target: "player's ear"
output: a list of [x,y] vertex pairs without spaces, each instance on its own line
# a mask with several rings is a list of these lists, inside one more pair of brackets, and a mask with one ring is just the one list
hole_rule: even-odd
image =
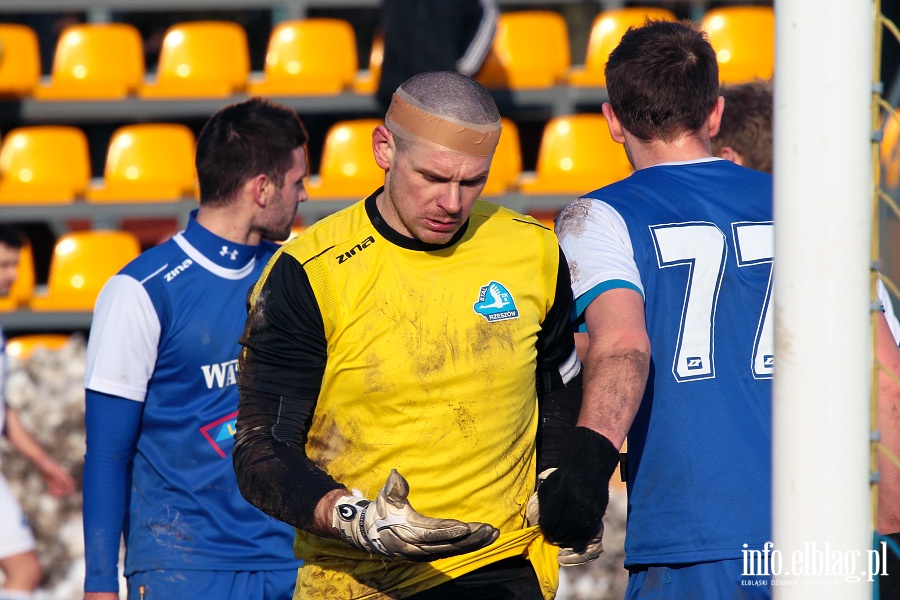
[[724,111],[725,97],[719,96],[710,114],[708,122],[709,134],[710,137],[714,137],[718,133],[720,128],[722,115]]
[[373,152],[376,164],[381,168],[385,170],[389,170],[392,164],[396,154],[396,145],[393,136],[385,126],[379,125],[374,130],[372,136],[372,144]]
[[616,143],[624,144],[625,138],[621,124],[609,102],[602,103],[602,112],[606,118],[611,137]]
[[733,148],[729,146],[724,146],[719,150],[718,155],[719,157],[730,161],[735,163],[739,165],[743,165],[743,160],[741,155]]
[[244,187],[252,197],[255,204],[262,208],[266,206],[268,199],[269,191],[269,187],[272,183],[266,174],[261,174],[251,178]]

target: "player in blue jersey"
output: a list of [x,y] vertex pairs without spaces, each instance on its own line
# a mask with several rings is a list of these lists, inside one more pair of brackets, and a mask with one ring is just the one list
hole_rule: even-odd
[[130,599],[171,600],[180,598],[283,599],[292,597],[298,565],[291,548],[293,533],[288,526],[264,515],[240,496],[231,460],[237,405],[236,368],[240,336],[246,315],[246,295],[277,247],[269,240],[287,239],[299,203],[308,198],[304,186],[307,135],[295,112],[258,98],[222,109],[211,117],[198,137],[196,163],[202,197],[185,230],[163,244],[143,253],[106,284],[98,299],[89,338],[85,379],[87,446],[84,476],[84,523],[87,569],[85,582],[86,600],[118,599],[117,571],[120,537],[125,536],[125,571]]
[[585,363],[585,391],[579,422],[562,465],[539,488],[541,526],[550,541],[580,549],[599,533],[608,498],[608,480],[618,461],[618,450],[628,434],[627,478],[629,510],[626,540],[626,567],[631,571],[627,598],[768,598],[767,585],[741,585],[753,577],[743,577],[742,550],[761,548],[770,538],[771,380],[774,356],[770,306],[773,245],[771,177],[711,156],[710,138],[718,129],[724,104],[719,95],[717,59],[704,34],[688,23],[650,22],[625,34],[605,67],[610,101],[602,106],[613,139],[623,144],[636,172],[626,179],[590,193],[567,206],[558,218],[557,231],[570,266],[578,318],[590,336]]

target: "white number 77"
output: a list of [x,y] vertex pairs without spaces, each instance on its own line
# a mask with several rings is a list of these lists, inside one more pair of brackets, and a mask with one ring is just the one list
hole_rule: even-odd
[[[715,377],[714,348],[714,327],[716,306],[727,255],[725,236],[713,222],[687,222],[651,226],[660,268],[688,266],[690,271],[682,313],[672,373],[678,381],[688,381]],[[740,222],[731,224],[738,267],[768,266],[769,280],[764,304],[760,313],[751,362],[751,370],[754,378],[771,378],[774,364],[774,345],[769,307],[772,290],[772,269],[774,250],[773,226],[771,222]]]

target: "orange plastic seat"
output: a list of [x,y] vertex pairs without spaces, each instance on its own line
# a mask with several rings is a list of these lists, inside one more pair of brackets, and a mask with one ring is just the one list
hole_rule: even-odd
[[886,188],[891,189],[896,189],[900,184],[900,120],[888,114],[884,125],[883,138],[880,148],[880,155],[883,183]]
[[70,203],[87,188],[91,176],[88,144],[85,134],[78,128],[67,126],[31,126],[14,129],[8,133],[0,149],[0,204],[51,204]]
[[33,297],[30,304],[32,311],[92,311],[97,297],[105,282],[140,253],[140,247],[137,239],[133,234],[123,231],[97,231],[90,230],[67,233],[56,241],[51,261],[46,295]]
[[28,360],[38,349],[53,351],[61,349],[69,342],[70,336],[63,334],[46,333],[48,334],[36,334],[22,335],[9,338],[6,342],[5,349],[7,355],[21,361]]
[[769,79],[773,76],[774,66],[774,45],[775,33],[774,12],[771,6],[729,6],[709,10],[701,20],[701,26],[708,34],[710,43],[716,52],[719,65],[719,77],[721,83],[730,84],[744,83],[757,79]]
[[158,63],[155,82],[142,85],[139,91],[140,96],[147,98],[209,97],[227,97],[245,89],[249,75],[249,53],[246,32],[238,23],[223,21],[199,21],[176,24],[169,28],[164,37]]
[[0,96],[24,97],[30,95],[32,91],[38,84],[41,74],[41,66],[37,34],[30,28],[23,25],[0,23],[0,45],[2,49],[0,56]]
[[359,72],[356,77],[353,84],[354,91],[359,94],[374,94],[377,90],[380,80],[382,66],[384,53],[384,44],[383,33],[380,31],[374,35],[369,57],[369,62],[367,70]]
[[318,177],[309,181],[307,188],[311,200],[343,198],[359,198],[370,194],[384,183],[384,172],[375,162],[372,149],[372,130],[383,122],[374,118],[337,122],[327,132],[322,151],[322,157]]
[[546,126],[543,133],[534,174],[523,174],[519,183],[520,190],[526,194],[557,194],[576,195],[585,193],[628,176],[633,170],[628,160],[623,147],[610,137],[605,117],[600,114],[579,114],[553,118]]
[[512,90],[549,88],[564,81],[571,62],[567,26],[561,14],[549,11],[520,11],[500,14],[491,50],[475,78],[486,87],[492,89],[508,89]]
[[136,92],[144,77],[144,61],[142,40],[139,32],[134,26],[122,23],[82,24],[65,27],[57,43],[49,85],[39,85],[34,91],[34,97],[44,100],[116,99],[122,99]]
[[520,139],[517,127],[513,121],[501,117],[502,132],[491,164],[491,168],[487,182],[482,192],[481,196],[497,196],[505,194],[510,188],[514,187],[522,171],[522,163]]
[[0,312],[8,312],[17,310],[27,305],[34,291],[35,285],[35,275],[33,253],[30,244],[25,244],[21,249],[16,279],[12,285],[8,294],[4,297],[0,297]]
[[352,26],[342,19],[317,18],[282,22],[272,32],[268,44],[263,81],[249,84],[250,95],[286,96],[291,95],[323,95],[338,94],[351,87],[358,71],[356,40]]
[[159,123],[128,125],[117,129],[110,141],[106,161],[104,180],[100,187],[87,189],[86,197],[89,202],[154,202],[176,201],[188,196],[194,196],[197,185],[197,177],[194,164],[195,140],[193,133],[188,127],[180,124]]
[[647,7],[633,7],[629,8],[614,9],[601,12],[593,21],[590,34],[584,67],[572,67],[567,79],[570,85],[581,87],[606,86],[605,67],[609,54],[618,44],[629,27],[637,27],[643,25],[646,19],[676,21],[676,16],[667,9]]

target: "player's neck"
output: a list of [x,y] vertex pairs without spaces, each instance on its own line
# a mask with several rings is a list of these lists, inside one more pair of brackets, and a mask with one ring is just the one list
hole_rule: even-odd
[[687,132],[670,142],[660,140],[642,141],[630,135],[626,135],[626,147],[634,168],[638,170],[669,162],[682,162],[712,157],[709,135],[704,131],[698,132]]
[[250,218],[241,214],[240,209],[237,203],[230,203],[224,206],[218,207],[201,206],[197,214],[196,221],[203,227],[219,237],[235,243],[247,245],[256,245],[260,243],[261,237],[259,232],[251,227]]

